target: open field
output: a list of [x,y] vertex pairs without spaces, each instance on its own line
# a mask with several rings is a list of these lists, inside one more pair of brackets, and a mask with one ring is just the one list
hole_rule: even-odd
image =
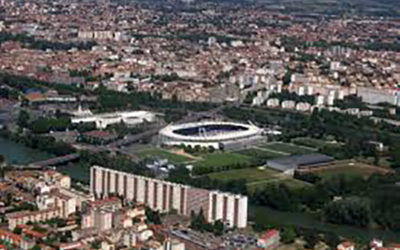
[[299,137],[291,140],[292,143],[297,145],[310,147],[314,148],[318,148],[318,149],[322,148],[326,146],[341,146],[341,144],[339,143],[335,143],[328,141],[320,139],[311,138],[307,137]]
[[275,176],[268,180],[255,182],[247,183],[247,187],[249,192],[253,192],[259,189],[263,189],[269,186],[274,185],[284,184],[289,188],[294,189],[298,189],[312,185],[312,184],[299,180],[293,178],[290,176],[281,174]]
[[236,152],[236,153],[252,157],[258,160],[265,160],[282,156],[282,154],[275,152],[272,151],[255,148],[250,148],[252,149],[246,149],[239,151]]
[[296,145],[287,143],[279,142],[273,142],[271,143],[260,145],[260,147],[269,150],[274,151],[279,153],[280,152],[287,155],[303,154],[312,153],[316,151],[316,149],[311,148],[303,146]]
[[195,167],[218,167],[232,165],[249,165],[253,163],[254,161],[251,157],[244,155],[235,153],[225,152],[218,152],[216,153],[206,154],[202,156],[202,159],[198,161],[193,164]]
[[163,149],[153,147],[151,148],[147,148],[139,150],[134,153],[136,155],[141,159],[152,158],[156,159],[157,158],[164,158],[169,160],[170,162],[175,163],[181,163],[191,161],[192,159],[183,155],[176,154]]
[[351,177],[359,176],[362,177],[368,177],[373,174],[377,173],[378,174],[386,174],[392,170],[384,168],[370,165],[363,163],[351,161],[340,161],[326,166],[322,166],[318,168],[307,170],[304,171],[309,172],[316,174],[322,178],[331,178],[338,175],[343,175]]
[[[185,163],[194,165],[196,167],[217,167],[240,164],[241,165],[248,165],[255,164],[258,158],[256,158],[252,155],[241,154],[237,153],[229,152],[202,153],[192,157],[190,155],[186,155],[177,153],[172,150],[169,150],[152,146],[147,146],[143,147],[128,148],[127,151],[132,155],[136,157],[140,160],[148,158],[158,159],[159,158],[163,158],[167,159],[171,162],[177,164]],[[268,158],[274,157],[277,154],[272,154],[268,152],[261,151],[264,157],[268,156]]]
[[293,188],[300,188],[309,185],[308,183],[298,180],[292,178],[291,176],[285,175],[277,171],[267,168],[263,169],[255,168],[246,168],[242,169],[232,170],[214,173],[207,175],[212,179],[217,179],[226,181],[233,180],[246,179],[248,191],[252,192],[258,189],[261,189],[268,186],[276,184],[285,183],[288,187]]
[[241,179],[245,179],[249,182],[253,182],[263,180],[274,178],[275,174],[276,175],[280,173],[276,171],[271,169],[265,169],[261,170],[257,168],[244,168],[246,169],[241,169],[226,171],[214,173],[207,175],[212,179],[228,180]]

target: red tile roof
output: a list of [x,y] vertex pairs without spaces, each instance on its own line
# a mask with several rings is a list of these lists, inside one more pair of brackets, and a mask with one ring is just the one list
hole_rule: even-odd
[[23,238],[21,235],[18,235],[11,232],[7,230],[1,229],[0,230],[0,236],[3,236],[7,238],[12,240],[14,244],[19,243],[17,242],[22,242]]
[[60,244],[59,249],[80,249],[82,246],[83,245],[79,242],[69,242],[71,243],[66,243]]
[[28,229],[24,229],[23,232],[26,235],[31,236],[35,238],[45,238],[47,235],[47,233],[43,233]]
[[90,205],[94,207],[99,207],[115,203],[119,203],[121,201],[116,197],[109,197],[111,198],[101,199],[103,200],[98,200],[90,202]]
[[26,94],[25,97],[27,99],[30,101],[37,101],[44,100],[44,95],[40,93],[28,93],[30,94]]
[[260,238],[260,239],[265,240],[267,240],[273,237],[276,237],[276,235],[279,235],[279,231],[275,229],[271,229],[273,230],[269,230],[263,234]]
[[58,210],[58,208],[52,208],[50,209],[43,210],[37,211],[20,211],[12,213],[6,214],[6,217],[9,219],[21,218],[27,216],[34,216],[40,214],[44,214],[50,212],[54,212]]
[[114,134],[108,131],[88,131],[90,132],[86,132],[84,135],[92,137],[104,138],[108,138],[109,137],[114,136]]

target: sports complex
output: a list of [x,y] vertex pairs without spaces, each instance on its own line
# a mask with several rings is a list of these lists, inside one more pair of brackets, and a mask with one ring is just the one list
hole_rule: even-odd
[[201,122],[196,122],[180,124],[171,124],[167,126],[159,131],[159,136],[162,144],[172,146],[177,145],[209,147],[213,147],[216,149],[230,149],[243,147],[249,144],[251,144],[261,139],[263,130],[251,123],[247,124],[242,123],[218,121],[203,121]]

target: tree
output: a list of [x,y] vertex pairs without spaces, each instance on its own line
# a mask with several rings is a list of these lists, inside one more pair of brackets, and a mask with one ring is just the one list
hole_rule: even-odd
[[158,225],[162,224],[161,218],[159,213],[158,211],[154,211],[147,207],[145,209],[145,213],[148,221],[154,224]]
[[343,224],[360,226],[364,227],[370,225],[371,215],[371,205],[369,199],[365,198],[355,197],[351,197],[341,200],[332,202],[327,205],[324,211],[326,219],[329,222],[339,224]]
[[15,229],[14,227],[13,233],[16,234],[20,235],[22,232],[22,228],[18,227],[16,227]]
[[97,240],[95,242],[94,240],[91,244],[91,248],[96,249],[100,249],[101,247],[101,242]]
[[288,70],[285,74],[282,80],[283,80],[283,84],[285,85],[289,85],[291,81],[292,71],[290,70]]
[[35,120],[31,123],[29,124],[29,128],[35,133],[46,133],[50,131],[50,130],[57,131],[65,131],[68,127],[70,124],[70,119],[67,117],[61,117],[57,118],[40,118]]
[[224,233],[225,227],[224,223],[220,220],[216,220],[218,221],[215,221],[213,227],[213,231],[215,236],[220,236]]
[[314,249],[315,245],[319,243],[320,239],[318,233],[312,230],[304,230],[303,232],[302,230],[302,235],[305,242],[305,243],[304,247],[307,249]]
[[29,122],[30,116],[28,112],[24,110],[20,110],[19,115],[17,121],[17,125],[22,128],[24,128],[28,126]]
[[331,249],[335,249],[340,242],[340,238],[335,234],[331,233],[328,233],[324,235],[324,241],[327,245],[331,247]]
[[208,223],[207,223],[203,213],[203,210],[201,209],[198,214],[196,214],[192,211],[191,215],[191,219],[190,228],[201,232],[206,231],[208,231]]
[[292,227],[286,227],[281,230],[281,239],[282,243],[286,244],[290,244],[294,242],[297,236],[297,235],[295,231]]
[[400,143],[398,143],[392,147],[390,151],[390,155],[392,156],[392,166],[396,168],[400,167]]

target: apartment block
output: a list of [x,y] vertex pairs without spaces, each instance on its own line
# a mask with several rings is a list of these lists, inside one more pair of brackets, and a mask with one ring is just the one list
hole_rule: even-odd
[[61,213],[61,212],[60,208],[50,208],[52,209],[48,209],[39,211],[23,211],[6,214],[6,217],[8,221],[9,229],[12,230],[18,225],[25,224],[29,222],[33,222],[33,223],[37,222],[44,221],[54,218],[59,218]]
[[230,227],[234,227],[243,228],[247,226],[247,196],[217,191],[211,191],[207,190],[151,178],[118,171],[94,165],[91,169],[91,190],[96,197],[108,197],[112,195],[118,195],[123,197],[128,200],[143,204],[155,210],[162,212],[167,212],[175,210],[179,214],[188,216],[192,211],[198,213],[201,209],[208,222],[213,222],[220,219]]

